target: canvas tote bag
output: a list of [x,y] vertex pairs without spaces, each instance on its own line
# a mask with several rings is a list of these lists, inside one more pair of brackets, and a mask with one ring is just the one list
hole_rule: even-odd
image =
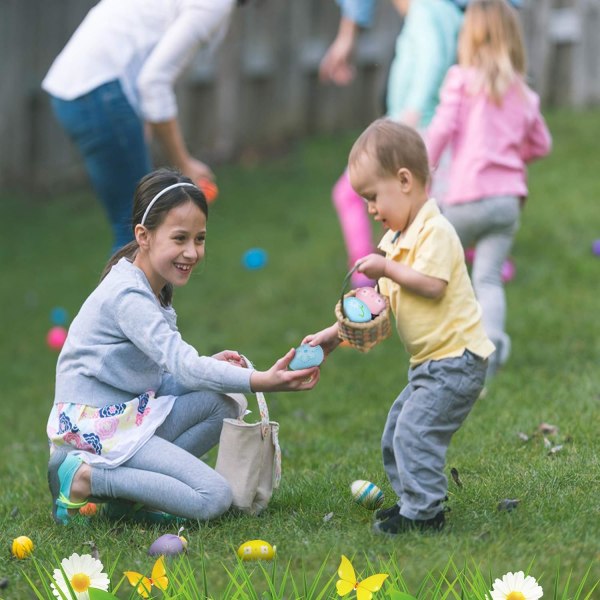
[[233,492],[232,506],[248,514],[258,515],[267,507],[274,490],[279,486],[281,475],[281,453],[278,439],[279,423],[270,420],[267,404],[262,392],[257,392],[256,399],[258,404],[261,420],[254,423],[245,422],[242,416],[237,419],[224,418],[215,470],[227,480]]

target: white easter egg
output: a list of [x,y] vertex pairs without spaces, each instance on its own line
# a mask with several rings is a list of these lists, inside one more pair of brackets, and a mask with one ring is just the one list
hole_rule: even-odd
[[384,495],[381,489],[370,481],[362,480],[355,480],[350,487],[354,501],[358,504],[369,510],[377,510],[383,503],[384,499]]

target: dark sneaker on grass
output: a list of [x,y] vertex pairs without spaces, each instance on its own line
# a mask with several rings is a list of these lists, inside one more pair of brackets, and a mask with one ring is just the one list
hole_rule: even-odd
[[430,530],[439,531],[444,527],[445,521],[445,514],[443,510],[434,517],[426,520],[416,520],[410,519],[399,514],[392,516],[385,520],[375,522],[373,526],[374,532],[389,535],[396,535],[411,531],[425,531]]
[[136,503],[125,500],[114,499],[105,502],[102,507],[101,514],[111,520],[118,520],[123,519],[135,522],[149,524],[184,524],[189,520],[159,510],[148,507],[140,503]]
[[380,521],[386,520],[391,517],[399,514],[400,507],[396,503],[390,507],[378,510],[375,514],[375,520]]

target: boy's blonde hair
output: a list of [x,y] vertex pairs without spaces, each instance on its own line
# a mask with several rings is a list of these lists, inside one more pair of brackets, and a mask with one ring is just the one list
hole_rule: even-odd
[[462,29],[459,37],[458,52],[459,65],[466,67],[473,67],[480,71],[480,78],[472,92],[477,93],[483,90],[497,105],[501,104],[502,98],[516,77],[523,78],[526,71],[526,58],[521,27],[515,9],[510,6],[506,0],[476,0],[470,3],[466,11]]
[[378,165],[378,176],[396,176],[400,168],[407,168],[424,187],[429,179],[429,164],[426,147],[420,135],[414,128],[387,118],[380,118],[369,125],[358,138],[351,149],[349,157],[349,165],[353,165],[364,155],[368,155],[374,158]]

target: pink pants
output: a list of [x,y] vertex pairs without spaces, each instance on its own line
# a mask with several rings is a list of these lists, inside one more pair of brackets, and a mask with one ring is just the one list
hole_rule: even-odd
[[[348,257],[349,268],[353,267],[357,260],[375,251],[372,239],[371,225],[364,200],[352,188],[349,181],[347,170],[346,169],[336,183],[332,191],[332,198],[340,223]],[[352,277],[352,287],[373,286],[374,282],[361,273],[355,272]]]

